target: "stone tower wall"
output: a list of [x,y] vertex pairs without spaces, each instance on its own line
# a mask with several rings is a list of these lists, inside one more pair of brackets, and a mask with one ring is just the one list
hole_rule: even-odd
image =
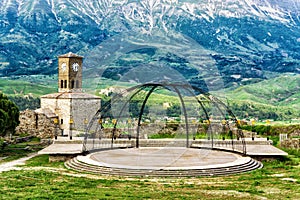
[[[83,131],[86,126],[85,122],[89,122],[99,109],[101,104],[101,99],[98,97],[93,95],[82,93],[82,65],[83,57],[70,52],[69,53],[58,57],[58,89],[59,93],[45,95],[41,97],[41,108],[34,111],[26,111],[20,115],[20,119],[21,123],[17,130],[19,133],[26,132],[32,135],[44,138],[53,137],[56,130],[54,126],[58,126],[64,135],[71,135],[70,130],[76,130],[71,134],[76,134],[76,131]],[[58,118],[58,125],[54,125],[54,118]]]
[[[41,98],[41,108],[48,108],[54,112],[58,117],[61,130],[62,129],[69,129],[70,113],[70,99],[64,99],[46,98]],[[63,119],[63,121],[60,120]]]
[[[41,107],[44,108],[48,108],[54,112],[58,117],[60,126],[61,129],[68,130],[70,129],[70,117],[72,116],[73,121],[72,128],[74,130],[83,131],[85,128],[85,118],[89,122],[96,113],[100,107],[101,103],[100,99],[92,98],[86,98],[82,97],[84,98],[57,98],[59,99],[51,98],[42,98],[41,101]],[[63,119],[63,123],[61,123],[62,121]],[[67,132],[64,134],[68,134]]]
[[[82,58],[78,57],[60,57],[58,62],[59,66],[58,83],[59,92],[60,92],[81,91],[82,87]],[[78,88],[71,88],[71,82],[72,80],[80,82],[79,83]],[[77,72],[74,72],[72,68],[72,64],[74,63],[78,63],[80,67],[79,67]],[[61,85],[61,81],[65,81],[66,80],[67,81],[67,85],[66,88],[62,88]],[[67,67],[65,71],[63,71],[61,67],[63,63],[65,63]]]
[[86,118],[88,123],[96,113],[100,107],[100,103],[99,99],[73,99],[72,102],[72,114],[74,122],[74,129],[81,131],[85,130],[85,126],[84,122]]

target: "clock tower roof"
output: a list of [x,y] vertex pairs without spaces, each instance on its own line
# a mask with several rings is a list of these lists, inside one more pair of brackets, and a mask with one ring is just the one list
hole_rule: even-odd
[[58,56],[60,58],[82,58],[84,57],[75,54],[71,52],[69,52],[69,53]]

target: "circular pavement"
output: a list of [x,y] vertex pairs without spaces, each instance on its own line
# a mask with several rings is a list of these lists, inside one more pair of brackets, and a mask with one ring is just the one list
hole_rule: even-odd
[[131,169],[173,170],[204,169],[228,167],[243,164],[249,161],[250,157],[243,157],[237,154],[228,152],[205,149],[183,148],[154,148],[142,148],[114,149],[101,151],[84,156],[77,157],[81,162],[93,165],[112,168]]

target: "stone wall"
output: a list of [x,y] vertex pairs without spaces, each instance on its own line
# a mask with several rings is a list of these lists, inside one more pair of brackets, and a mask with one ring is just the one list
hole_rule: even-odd
[[284,148],[299,149],[300,149],[300,139],[289,139],[287,140],[281,141],[280,146]]
[[59,155],[49,155],[49,162],[64,162],[73,158],[77,156],[76,154],[72,155],[63,155],[57,154]]
[[270,132],[274,135],[284,134],[288,134],[289,139],[290,138],[295,137],[299,137],[300,135],[300,125],[298,124],[292,124],[294,125],[290,125],[274,126],[276,125],[272,126],[271,125],[271,129]]
[[[184,122],[179,124],[177,123],[167,123],[169,124],[163,123],[143,123],[139,130],[139,138],[144,139],[150,138],[152,135],[159,134],[167,134],[172,135],[175,137],[181,137],[186,135],[186,130]],[[115,134],[117,138],[119,137],[126,138],[128,134],[135,138],[137,133],[137,125],[131,125],[129,129],[128,125],[123,123],[119,123],[116,130]],[[197,132],[200,133],[206,133],[209,125],[197,124],[189,124],[189,134],[191,135]],[[223,131],[227,132],[230,130],[227,126],[223,129],[222,125],[213,124],[211,127],[212,133],[220,133],[215,135],[214,134],[214,139],[222,136],[219,134]],[[98,133],[93,137],[100,137],[99,134],[101,134],[101,138],[111,138],[112,133],[114,128],[104,128],[100,133],[100,128],[98,128]],[[236,138],[237,130],[232,127],[233,133],[233,137]],[[91,130],[96,130],[93,126]],[[210,133],[207,133],[208,137]]]
[[55,133],[55,126],[53,120],[53,119],[47,117],[46,115],[37,113],[35,111],[31,110],[26,110],[21,112],[20,113],[20,118],[19,116],[20,123],[18,127],[16,129],[16,133],[19,134],[24,133],[28,133],[29,135],[38,137],[43,139],[48,138],[53,138]]

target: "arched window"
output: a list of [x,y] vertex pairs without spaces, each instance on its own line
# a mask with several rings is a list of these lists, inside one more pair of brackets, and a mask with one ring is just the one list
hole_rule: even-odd
[[64,86],[63,80],[61,80],[60,87],[61,88],[65,87]]
[[64,88],[67,88],[67,80],[64,80]]
[[75,85],[75,81],[73,79],[71,82],[71,89],[73,89]]
[[79,82],[80,81],[76,80],[76,88],[79,88]]
[[61,124],[63,124],[63,119],[59,120],[61,121]]

